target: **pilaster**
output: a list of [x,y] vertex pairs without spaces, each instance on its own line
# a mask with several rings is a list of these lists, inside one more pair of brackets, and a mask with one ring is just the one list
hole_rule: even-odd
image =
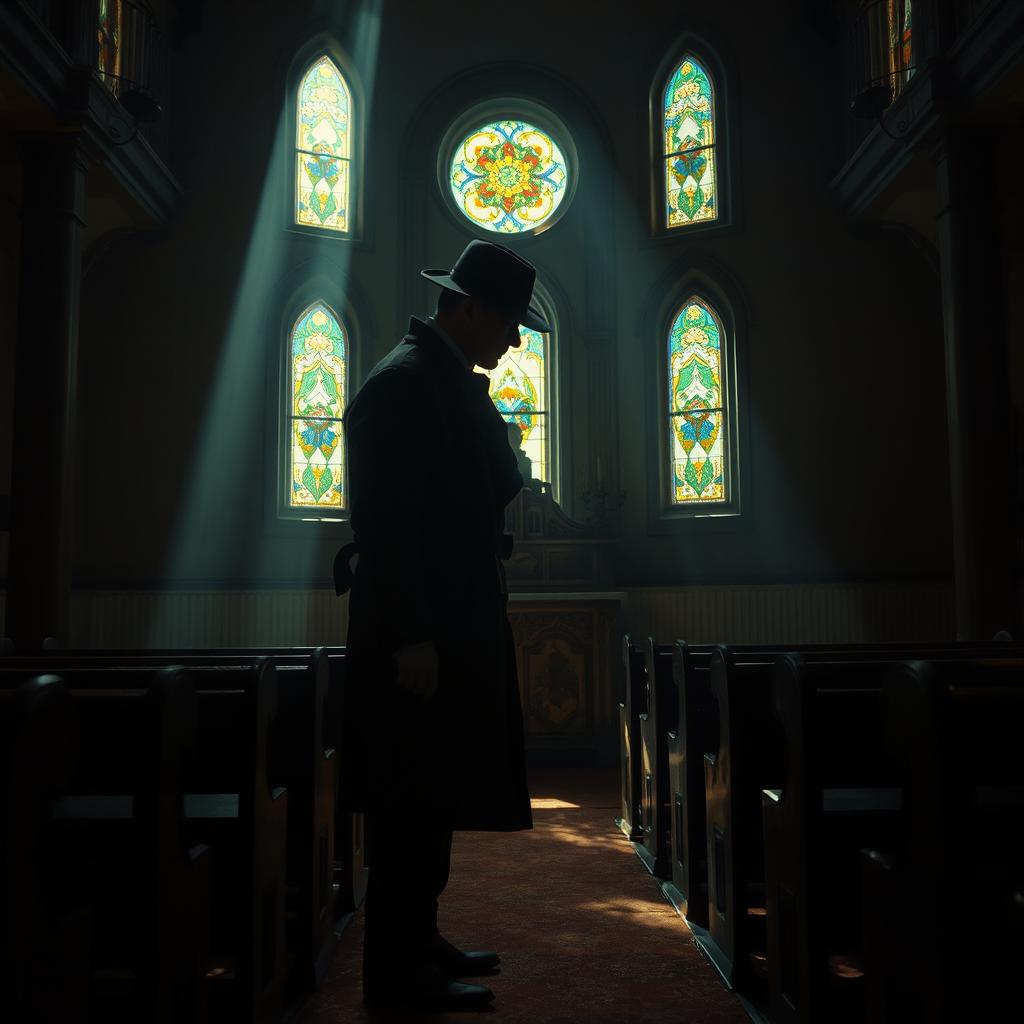
[[47,635],[66,641],[69,636],[70,590],[74,511],[74,434],[86,162],[77,133],[61,133],[22,138],[24,177],[21,254],[16,339],[10,547],[5,630],[21,649],[37,648]]

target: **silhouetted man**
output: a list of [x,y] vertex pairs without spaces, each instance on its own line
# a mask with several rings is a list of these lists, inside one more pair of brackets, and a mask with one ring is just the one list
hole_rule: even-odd
[[[513,642],[506,614],[507,596],[502,558],[510,553],[511,537],[503,534],[503,510],[523,485],[503,420],[488,397],[488,379],[472,367],[494,368],[508,349],[520,345],[519,324],[541,331],[551,330],[530,303],[536,269],[507,248],[477,239],[469,244],[451,270],[423,270],[422,275],[442,287],[435,317],[411,319],[409,333],[373,370],[345,414],[352,520],[358,554],[349,607],[348,655],[364,759],[370,876],[366,901],[363,989],[367,1003],[399,998],[423,1009],[485,1006],[494,998],[490,988],[455,980],[495,972],[497,953],[461,951],[439,935],[436,903],[447,882],[453,830],[514,831],[533,827],[523,754],[523,729]],[[345,577],[351,547],[339,554],[338,573]]]

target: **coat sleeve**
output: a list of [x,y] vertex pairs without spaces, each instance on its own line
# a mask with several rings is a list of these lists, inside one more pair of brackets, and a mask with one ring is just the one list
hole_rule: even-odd
[[375,625],[393,648],[430,639],[435,635],[426,569],[425,548],[426,503],[429,499],[429,472],[432,465],[429,425],[421,421],[422,395],[417,397],[416,378],[398,367],[381,370],[368,380],[350,406],[345,423],[351,497],[351,520],[360,551],[361,570],[367,571],[369,590],[383,599],[375,602],[388,619]]

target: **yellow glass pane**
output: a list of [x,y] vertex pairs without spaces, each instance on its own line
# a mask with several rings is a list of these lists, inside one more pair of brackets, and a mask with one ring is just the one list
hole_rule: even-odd
[[299,152],[296,159],[297,210],[295,223],[341,231],[349,230],[349,164],[347,160],[320,155]]

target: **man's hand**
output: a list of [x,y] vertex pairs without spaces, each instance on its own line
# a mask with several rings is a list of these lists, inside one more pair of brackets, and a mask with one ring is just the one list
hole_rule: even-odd
[[422,703],[430,700],[436,693],[438,678],[438,655],[433,641],[425,641],[400,648],[394,654],[397,670],[396,684],[402,689],[419,698]]

